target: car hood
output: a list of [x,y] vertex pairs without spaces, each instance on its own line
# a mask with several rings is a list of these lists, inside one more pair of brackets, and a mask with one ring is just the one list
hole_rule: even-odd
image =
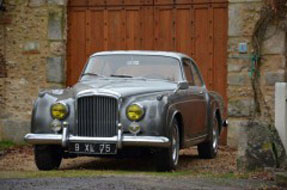
[[109,94],[114,94],[123,97],[148,93],[168,91],[170,91],[174,90],[177,86],[178,85],[174,82],[159,80],[132,79],[119,79],[117,78],[113,79],[101,79],[87,80],[83,80],[74,85],[73,89],[75,97],[81,93],[89,92],[90,91],[98,93]]

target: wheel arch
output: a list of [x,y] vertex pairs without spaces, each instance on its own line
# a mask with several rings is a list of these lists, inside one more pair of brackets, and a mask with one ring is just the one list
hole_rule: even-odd
[[182,114],[178,111],[176,109],[173,113],[171,118],[170,121],[171,123],[175,118],[176,122],[177,120],[179,133],[180,141],[180,148],[183,148],[184,146],[184,126]]

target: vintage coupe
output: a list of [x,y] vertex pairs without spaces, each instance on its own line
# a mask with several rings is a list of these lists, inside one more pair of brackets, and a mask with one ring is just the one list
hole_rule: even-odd
[[179,149],[197,145],[200,158],[214,158],[217,153],[220,131],[226,123],[222,115],[223,111],[223,104],[221,96],[206,89],[204,82],[194,61],[189,57],[180,53],[152,51],[112,51],[96,53],[90,57],[82,73],[78,83],[71,88],[50,90],[40,92],[33,109],[31,125],[31,132],[24,137],[27,142],[35,145],[35,161],[39,170],[48,170],[58,168],[63,158],[92,155],[97,156],[114,156],[132,147],[136,147],[136,149],[147,148],[154,153],[158,170],[171,170],[176,168],[179,158]]

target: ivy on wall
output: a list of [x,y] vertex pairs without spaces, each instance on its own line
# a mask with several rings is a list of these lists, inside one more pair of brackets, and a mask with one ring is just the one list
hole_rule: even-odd
[[[254,51],[251,62],[250,73],[252,87],[254,94],[254,105],[251,119],[254,119],[259,116],[262,116],[262,112],[263,108],[267,108],[264,110],[270,110],[265,100],[260,87],[260,68],[262,65],[261,59],[262,55],[262,45],[266,38],[266,33],[267,29],[270,25],[274,25],[283,30],[287,31],[287,23],[286,19],[287,13],[287,0],[264,0],[264,3],[261,9],[260,17],[256,24],[252,37],[252,46]],[[267,113],[270,124],[273,123],[273,120],[270,112]]]

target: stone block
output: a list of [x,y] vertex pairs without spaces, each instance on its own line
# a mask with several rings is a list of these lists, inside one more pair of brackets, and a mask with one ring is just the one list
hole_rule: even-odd
[[286,157],[284,149],[277,132],[274,127],[267,123],[261,120],[248,121],[248,125],[240,128],[242,132],[240,136],[239,150],[238,154],[237,163],[238,169],[250,170],[254,170],[259,168],[272,167],[274,168],[280,166],[284,162]]
[[62,12],[51,12],[50,14],[49,12],[48,25],[48,39],[51,40],[62,40],[63,33],[62,28],[63,30],[63,23]]
[[243,117],[250,116],[253,107],[254,101],[253,103],[253,99],[238,99],[236,100],[230,100],[228,103],[228,115],[232,117]]
[[32,7],[37,7],[45,5],[46,1],[47,0],[29,0],[29,6]]
[[238,85],[240,86],[247,85],[249,81],[248,75],[243,73],[230,74],[229,72],[228,77],[228,84],[231,85]]
[[277,185],[283,187],[287,188],[287,173],[286,171],[284,172],[276,172],[275,175],[275,181]]
[[255,24],[258,19],[261,5],[260,7],[261,2],[259,1],[246,1],[240,0],[239,2],[231,3],[229,4],[228,15],[229,19],[228,24],[229,24],[228,31],[228,35],[231,36],[251,36],[253,32]]
[[67,5],[67,0],[47,0],[48,4],[51,5],[58,5],[63,6]]
[[245,68],[248,66],[245,64],[228,64],[228,72],[240,72]]
[[267,85],[274,86],[276,82],[284,82],[285,80],[285,75],[286,75],[284,70],[280,70],[276,72],[268,72],[264,73],[265,80],[265,84]]
[[2,139],[5,140],[9,140],[17,143],[21,143],[24,142],[24,135],[30,132],[30,121],[24,120],[18,120],[8,119],[6,120],[2,120],[1,124],[2,128]]
[[32,42],[26,42],[23,47],[23,52],[24,54],[35,53],[39,53],[40,45],[38,42],[30,41]]
[[262,54],[283,54],[285,53],[286,39],[286,32],[282,30],[275,26],[269,26],[267,29],[265,37],[268,39],[263,42]]
[[229,5],[228,14],[229,21],[228,34],[230,36],[240,36],[241,34],[243,21],[241,15],[241,10],[243,5],[239,4],[231,4]]
[[55,55],[64,55],[65,53],[65,43],[63,42],[51,42],[50,45],[50,52]]
[[242,132],[241,128],[247,125],[247,121],[245,120],[240,119],[236,119],[232,118],[233,119],[228,119],[229,124],[228,127],[227,140],[228,146],[232,147],[237,149],[238,147],[239,141],[242,134]]
[[47,57],[46,74],[46,78],[47,82],[51,82],[62,83],[64,82],[64,70],[62,57],[49,57],[48,59]]
[[263,64],[261,68],[264,70],[262,71],[272,71],[277,70],[275,71],[282,69],[284,70],[286,65],[286,56],[284,55],[267,55],[262,58],[262,60]]

